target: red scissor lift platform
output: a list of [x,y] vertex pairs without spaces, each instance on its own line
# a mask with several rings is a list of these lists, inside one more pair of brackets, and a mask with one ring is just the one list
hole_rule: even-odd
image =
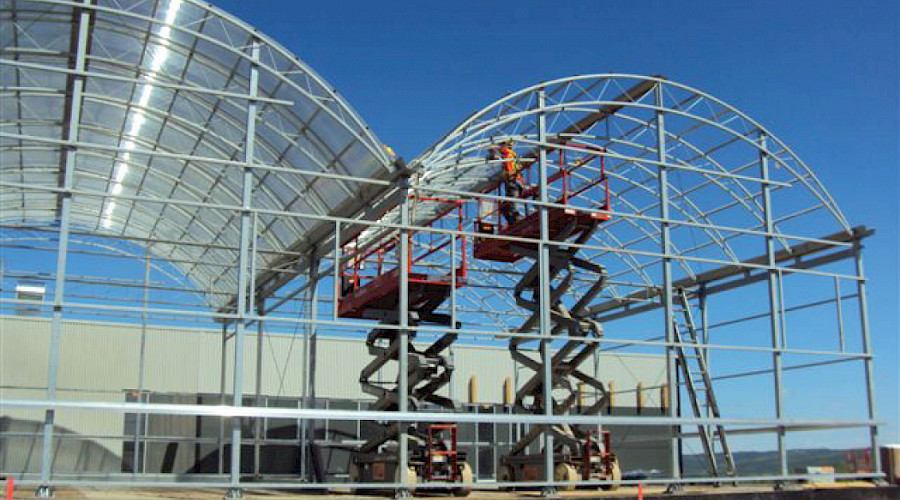
[[[337,316],[344,318],[364,318],[366,310],[390,310],[395,308],[399,302],[400,272],[399,267],[373,278],[367,283],[341,297]],[[433,303],[436,308],[449,297],[453,284],[451,276],[443,275],[432,275],[421,273],[409,272],[409,311],[419,311]],[[465,286],[465,277],[461,270],[456,279],[456,287]]]
[[[451,325],[451,315],[434,312],[450,297],[454,288],[465,286],[467,271],[465,238],[461,248],[461,265],[457,268],[453,254],[449,260],[437,253],[453,243],[447,235],[434,239],[434,233],[426,233],[430,238],[407,234],[410,249],[408,261],[397,258],[386,261],[387,256],[398,253],[400,237],[395,237],[368,251],[359,251],[356,240],[352,244],[345,265],[340,266],[341,284],[337,315],[342,318],[377,319],[383,324],[371,330],[365,342],[373,359],[361,371],[359,381],[364,392],[376,398],[369,408],[378,411],[395,411],[399,409],[398,381],[385,382],[371,378],[389,363],[399,361],[400,342],[407,342],[409,357],[408,394],[410,411],[415,411],[426,403],[451,411],[455,410],[455,402],[437,393],[451,381],[453,366],[443,352],[458,338],[454,331],[446,331],[428,346],[413,342],[418,332],[411,330],[401,337],[397,328],[386,326],[399,324],[401,269],[398,264],[408,266],[408,323],[412,329],[423,323],[456,329],[460,325]],[[400,427],[396,424],[387,422],[352,454],[350,466],[351,482],[400,482],[404,476],[412,491],[419,479],[448,482],[456,496],[466,495],[471,491],[472,473],[465,453],[457,449],[456,424],[419,424],[407,429],[409,440],[408,468],[404,472],[399,466],[398,452]],[[435,265],[452,269],[451,273],[437,274],[419,272],[416,267],[431,269]],[[462,228],[462,202],[448,200],[459,210],[459,220],[456,229]]]
[[[577,232],[588,230],[599,222],[609,220],[609,215],[600,213],[588,213],[576,210],[551,207],[548,211],[549,233],[550,240],[557,240],[565,232],[570,223],[575,223]],[[522,254],[515,252],[511,247],[514,242],[506,239],[486,238],[476,238],[473,247],[473,258],[502,262],[515,262],[523,258]],[[512,237],[534,239],[540,238],[540,211],[534,211],[513,223],[501,228],[498,235]],[[492,230],[485,228],[485,233]]]
[[[585,149],[583,153],[575,160],[573,165],[567,164],[567,156],[571,158],[574,152],[561,149],[557,151],[558,162],[556,171],[547,178],[548,185],[558,185],[561,193],[555,204],[566,205],[574,202],[583,203],[596,203],[596,208],[586,205],[585,209],[554,207],[548,207],[549,239],[556,241],[570,234],[578,234],[591,230],[598,224],[610,219],[609,213],[610,197],[603,153],[604,149],[590,146],[566,145],[567,148]],[[540,211],[534,208],[523,217],[511,223],[504,223],[499,208],[488,212],[476,220],[476,232],[507,237],[534,239],[540,238]],[[531,244],[495,238],[475,238],[473,246],[473,257],[478,259],[511,263],[522,259],[523,255],[514,251],[513,246],[535,246]],[[599,176],[588,182],[575,183],[576,172],[590,165],[593,161],[599,164]],[[522,192],[522,199],[535,199],[539,191],[539,186],[530,186]],[[575,224],[574,230],[570,225]]]

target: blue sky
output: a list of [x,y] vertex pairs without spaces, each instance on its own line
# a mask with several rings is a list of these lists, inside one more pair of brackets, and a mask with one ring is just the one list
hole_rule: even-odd
[[871,324],[876,352],[879,418],[890,424],[882,431],[882,440],[900,442],[898,398],[898,252],[898,80],[898,3],[881,1],[627,2],[516,2],[512,4],[471,1],[439,2],[318,2],[314,8],[304,2],[223,0],[214,2],[285,45],[329,81],[355,107],[383,141],[408,158],[416,156],[466,116],[507,93],[543,80],[577,74],[613,72],[662,75],[705,91],[735,105],[778,135],[813,169],[852,222],[877,228],[877,235],[866,242]]

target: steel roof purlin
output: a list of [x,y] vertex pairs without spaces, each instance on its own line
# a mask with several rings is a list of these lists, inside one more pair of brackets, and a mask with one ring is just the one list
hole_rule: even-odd
[[[20,222],[28,218],[54,219],[41,205],[43,197],[26,195],[28,185],[54,186],[53,196],[60,201],[67,191],[47,174],[62,172],[63,150],[78,149],[71,190],[73,222],[80,230],[150,241],[150,251],[179,264],[181,271],[208,295],[208,306],[225,312],[234,308],[237,284],[243,169],[253,170],[253,199],[255,244],[260,249],[253,285],[259,297],[270,295],[305,271],[309,258],[327,257],[334,251],[335,219],[380,221],[383,226],[342,225],[341,245],[361,233],[359,249],[382,241],[399,224],[395,180],[409,174],[413,192],[473,200],[492,196],[500,170],[486,158],[501,140],[514,139],[524,163],[533,160],[541,147],[552,155],[588,145],[603,149],[611,192],[610,220],[588,243],[596,248],[623,249],[623,253],[595,250],[590,259],[609,265],[611,278],[652,287],[659,284],[646,271],[661,260],[658,172],[662,166],[673,173],[669,184],[673,233],[669,251],[682,257],[676,264],[683,278],[694,278],[709,264],[732,265],[757,254],[743,245],[744,236],[766,235],[758,193],[761,185],[771,185],[773,192],[790,191],[792,202],[775,215],[775,237],[783,250],[793,246],[789,233],[803,239],[850,230],[850,224],[811,170],[781,141],[743,113],[715,97],[663,77],[616,74],[581,75],[544,82],[507,95],[473,114],[401,171],[376,136],[334,89],[295,56],[251,27],[210,5],[192,0],[156,0],[122,7],[113,1],[25,0],[2,7],[0,74],[4,85],[2,147],[5,154],[2,174],[5,222]],[[412,202],[413,225],[427,225],[447,214],[450,205],[432,198]],[[69,136],[63,119],[72,107],[70,86],[77,76],[85,79],[77,136]],[[92,19],[86,51],[79,55],[72,36],[78,12],[88,12]],[[669,146],[661,157],[656,144],[656,114],[669,117],[664,135]],[[756,168],[764,155],[773,164],[771,179],[759,180]],[[255,157],[245,162],[248,122],[252,121]],[[536,125],[538,115],[547,118],[548,142],[538,141]],[[153,245],[152,241],[183,241],[186,245]],[[612,300],[629,295],[611,286]],[[84,57],[84,71],[73,66],[78,55]],[[546,94],[545,104],[538,106],[537,92]],[[260,71],[257,80],[250,79],[252,66]]]
[[[380,141],[333,87],[287,50],[247,24],[206,3],[192,0],[158,0],[125,5],[112,1],[26,0],[0,3],[0,75],[3,87],[2,132],[4,194],[16,192],[18,207],[4,206],[3,222],[20,222],[41,213],[23,189],[8,183],[63,186],[62,181],[40,177],[48,168],[47,151],[53,152],[57,164],[63,161],[61,152],[74,147],[78,151],[72,188],[86,194],[72,197],[73,223],[81,229],[107,235],[207,245],[197,256],[179,245],[149,247],[165,259],[196,263],[180,265],[182,272],[207,294],[209,306],[221,309],[231,303],[221,292],[236,293],[236,253],[222,248],[238,248],[240,213],[218,207],[241,205],[241,171],[249,166],[255,171],[253,209],[332,215],[364,213],[379,194],[390,188],[387,183],[357,183],[351,179],[391,179],[395,170]],[[271,253],[259,257],[259,287],[280,276],[270,270],[283,267],[295,252],[324,243],[331,225],[323,221],[294,219],[280,224],[260,225],[257,238]],[[243,164],[249,104],[257,103],[254,164]],[[90,15],[88,39],[82,55],[76,42],[79,14]],[[81,107],[77,134],[71,135],[60,124],[75,104]],[[77,79],[85,81],[82,102],[72,103],[71,84]],[[260,47],[258,60],[252,60],[250,47],[255,43]],[[85,59],[83,71],[72,65],[79,56]],[[250,66],[258,67],[259,79],[251,81]],[[142,198],[160,199],[162,203],[145,203]],[[186,201],[195,205],[169,203],[165,200]]]
[[[610,219],[588,244],[609,250],[592,252],[590,259],[609,267],[611,278],[652,288],[661,285],[645,272],[663,259],[659,252],[662,217],[659,212],[658,171],[663,166],[674,176],[668,185],[672,202],[669,224],[674,228],[670,247],[683,278],[690,279],[712,267],[733,265],[756,256],[761,249],[743,240],[766,235],[759,198],[761,186],[768,185],[776,192],[784,191],[792,200],[777,207],[773,236],[786,251],[798,242],[815,241],[823,234],[841,233],[852,234],[852,228],[828,192],[811,171],[785,144],[748,116],[715,97],[657,75],[592,74],[552,80],[509,94],[470,116],[410,164],[413,191],[432,198],[414,201],[411,208],[413,225],[425,225],[448,214],[454,206],[434,196],[489,202],[496,198],[500,175],[499,162],[489,160],[492,150],[511,138],[524,166],[534,164],[539,146],[549,153],[581,150],[583,146],[602,147],[611,194]],[[655,116],[660,113],[667,116],[665,161],[659,161]],[[374,227],[363,234],[358,244],[362,247],[376,243],[388,232]],[[545,116],[549,128],[547,143],[538,142],[536,123],[539,115]],[[774,166],[768,179],[759,178],[759,164],[765,156]],[[611,299],[620,300],[630,292],[610,286]],[[381,221],[399,223],[398,211],[393,209]],[[537,106],[537,92],[547,95],[545,106]],[[578,208],[599,210],[599,201]],[[492,263],[481,263],[488,268],[497,267]]]

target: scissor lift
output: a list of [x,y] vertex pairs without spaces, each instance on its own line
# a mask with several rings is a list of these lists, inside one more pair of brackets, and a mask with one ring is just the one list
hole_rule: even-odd
[[[543,391],[543,359],[523,347],[544,341],[515,337],[509,341],[511,358],[533,372],[515,394],[515,410],[520,413],[543,414],[548,403],[554,414],[596,415],[605,407],[609,396],[603,383],[579,368],[592,357],[599,344],[584,341],[602,336],[602,326],[586,316],[585,309],[602,290],[606,280],[606,271],[602,266],[577,257],[579,246],[552,245],[549,249],[551,335],[565,342],[551,357],[552,400],[545,403]],[[607,489],[616,488],[621,475],[617,457],[611,451],[609,433],[567,424],[557,425],[535,425],[501,458],[497,478],[501,482],[535,481],[544,480],[544,452],[534,453],[531,445],[546,431],[554,435],[554,479],[564,484],[564,489],[574,489],[580,480],[610,480]],[[586,148],[583,154],[576,154],[573,162],[566,162],[566,151],[558,150],[559,170],[548,178],[548,183],[561,183],[562,197],[555,203],[577,205],[599,188],[603,201],[601,207],[569,208],[548,207],[549,240],[584,244],[603,222],[609,219],[609,194],[602,150]],[[472,254],[476,258],[501,262],[514,262],[529,258],[534,262],[515,287],[514,295],[517,305],[529,311],[530,315],[518,332],[531,332],[540,322],[540,282],[537,244],[483,237],[476,239]],[[509,237],[540,238],[540,213],[536,210],[505,226],[498,216],[495,223],[483,218],[477,221],[479,232]],[[581,186],[571,186],[572,173],[593,161],[598,162],[600,176]],[[597,277],[570,308],[561,303],[564,296],[574,294],[574,278],[592,275]],[[574,379],[602,395],[591,406],[576,408],[580,395]],[[533,187],[524,191],[526,197],[538,189]]]
[[[373,360],[361,370],[359,380],[363,391],[377,399],[369,408],[375,411],[395,411],[399,409],[398,380],[382,381],[375,375],[390,363],[398,363],[402,337],[398,329],[386,327],[399,324],[400,267],[382,273],[385,255],[397,248],[395,240],[369,252],[351,256],[349,267],[342,270],[343,292],[338,309],[338,317],[376,319],[386,326],[372,329],[365,341]],[[456,424],[417,424],[408,428],[409,457],[407,471],[400,470],[398,441],[401,430],[398,423],[384,423],[378,431],[352,454],[350,466],[350,481],[366,483],[401,483],[404,473],[412,491],[419,480],[449,482],[454,496],[466,496],[471,491],[472,473],[465,453],[457,449]],[[427,403],[453,412],[455,405],[452,400],[437,393],[451,381],[453,365],[443,353],[458,338],[456,333],[446,333],[429,345],[418,345],[413,342],[417,333],[407,331],[409,410],[415,411]],[[436,275],[412,271],[415,261],[412,257],[405,265],[409,266],[408,293],[408,325],[414,327],[424,324],[451,327],[451,316],[436,311],[449,297],[454,287],[464,286],[466,281],[466,262],[451,275]],[[362,276],[362,267],[370,257],[374,259],[375,275]],[[435,247],[425,254],[434,253]]]

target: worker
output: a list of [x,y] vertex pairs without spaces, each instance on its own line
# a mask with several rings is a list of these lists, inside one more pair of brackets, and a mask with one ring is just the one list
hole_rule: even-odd
[[396,153],[391,147],[387,145],[383,145],[383,149],[387,156],[391,165],[394,167],[397,172],[406,172],[406,164],[404,158],[396,154]]
[[[524,180],[522,172],[522,165],[518,160],[518,156],[513,148],[514,142],[511,140],[501,144],[498,152],[501,160],[501,179],[505,189],[505,196],[511,198],[521,198],[524,188]],[[500,210],[508,225],[518,221],[520,214],[516,209],[514,203],[510,201],[503,201],[500,205]]]

